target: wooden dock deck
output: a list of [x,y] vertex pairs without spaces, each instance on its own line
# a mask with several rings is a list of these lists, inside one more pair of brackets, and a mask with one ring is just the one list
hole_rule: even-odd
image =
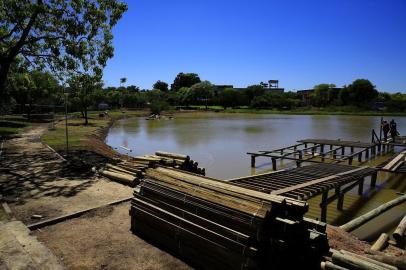
[[255,167],[256,159],[258,157],[267,157],[271,158],[273,170],[277,170],[276,161],[284,159],[296,161],[297,166],[300,167],[303,162],[314,163],[333,163],[333,164],[346,162],[351,166],[355,158],[360,162],[366,161],[371,157],[390,149],[389,148],[376,143],[368,143],[356,141],[335,140],[317,139],[306,139],[302,140],[299,140],[297,144],[277,149],[254,152],[248,152],[247,154],[251,155],[251,167]]
[[[356,186],[358,186],[358,193],[362,195],[365,177],[371,176],[371,187],[375,187],[377,174],[377,169],[366,167],[359,167],[337,164],[326,164],[321,163],[293,169],[285,170],[233,179],[228,180],[229,182],[242,187],[270,194],[281,195],[302,200],[306,200],[322,193],[322,200],[320,205],[321,209],[321,220],[326,222],[327,212],[327,205],[337,199],[337,209],[342,209],[345,194]],[[329,197],[328,191],[334,189],[335,193]]]

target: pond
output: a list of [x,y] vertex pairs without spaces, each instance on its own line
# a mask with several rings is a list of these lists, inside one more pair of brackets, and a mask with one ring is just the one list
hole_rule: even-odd
[[[206,168],[206,175],[221,179],[228,179],[263,172],[271,169],[270,159],[258,158],[256,169],[250,169],[250,156],[245,153],[263,150],[270,150],[294,144],[298,139],[313,138],[353,140],[367,142],[371,142],[371,130],[375,129],[379,133],[380,117],[374,116],[296,115],[250,114],[230,114],[214,113],[190,113],[176,114],[174,119],[148,120],[144,118],[129,118],[120,120],[114,123],[106,139],[106,143],[122,154],[137,155],[151,154],[159,150],[190,155],[192,159],[199,162],[199,166]],[[366,202],[358,197],[355,192],[345,197],[345,206],[351,207],[351,213],[343,213],[337,210],[329,210],[328,223],[341,223],[396,196],[396,192],[406,192],[406,177],[393,176],[385,173],[380,173],[378,181],[383,191],[376,195],[365,195],[371,199]],[[310,200],[310,208],[309,215],[316,218],[319,210],[317,206],[320,200],[316,197]],[[406,134],[406,117],[392,117],[396,120],[400,134]],[[392,219],[398,219],[406,211],[406,207],[400,207],[388,212]],[[367,230],[359,230],[359,234],[367,238],[373,234]],[[374,161],[375,165],[386,158],[382,157]],[[285,162],[284,166],[295,165],[291,162]],[[120,147],[131,148],[132,153]],[[384,225],[389,228],[394,224]]]

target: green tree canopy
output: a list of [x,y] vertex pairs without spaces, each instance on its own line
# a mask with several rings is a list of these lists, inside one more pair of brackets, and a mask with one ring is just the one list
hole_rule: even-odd
[[196,73],[184,73],[182,72],[178,74],[174,80],[173,84],[171,84],[171,89],[172,91],[176,91],[183,87],[190,87],[197,83],[201,82],[200,78],[199,77]]
[[153,84],[153,89],[158,89],[164,92],[168,92],[168,84],[165,82],[159,80]]
[[1,0],[0,5],[0,96],[5,95],[5,83],[12,64],[19,56],[27,64],[36,69],[48,69],[63,74],[73,71],[90,72],[101,77],[102,70],[106,64],[107,60],[113,56],[112,29],[127,8],[126,4],[113,0],[37,0],[27,1]]
[[354,81],[354,82],[343,89],[340,96],[343,104],[348,104],[357,106],[362,107],[370,106],[371,102],[375,100],[378,96],[378,92],[373,84],[369,80],[363,79],[358,79]]
[[71,97],[69,98],[73,101],[74,105],[78,106],[80,111],[81,111],[82,115],[85,119],[85,125],[89,124],[88,123],[88,109],[93,103],[92,97],[94,96],[94,92],[98,89],[102,89],[102,84],[98,76],[92,76],[88,74],[82,74],[73,76],[69,79],[68,83]]
[[254,97],[261,96],[265,93],[265,90],[263,86],[261,85],[251,85],[250,87],[249,85],[245,91],[250,103],[252,101]]

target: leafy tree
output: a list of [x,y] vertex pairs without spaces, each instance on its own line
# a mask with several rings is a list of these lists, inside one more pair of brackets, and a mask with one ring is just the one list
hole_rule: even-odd
[[186,105],[186,106],[191,104],[193,100],[192,93],[190,89],[191,88],[186,87],[182,87],[176,92],[178,96],[178,99],[181,105]]
[[114,0],[90,0],[84,1],[62,0],[37,0],[27,1],[1,0],[0,5],[0,96],[5,96],[5,84],[12,64],[19,57],[28,65],[37,69],[48,69],[56,72],[60,75],[80,70],[100,76],[103,68],[106,64],[107,60],[113,56],[112,33],[112,28],[118,21],[127,9],[127,5]]
[[220,92],[219,93],[219,104],[225,108],[230,107],[234,107],[240,105],[242,101],[242,95],[240,91],[231,88],[227,88]]
[[312,105],[319,107],[324,107],[328,104],[329,100],[330,89],[330,85],[328,84],[322,83],[324,84],[319,84],[315,86],[314,87],[314,91],[311,95],[311,101]]
[[208,81],[204,81],[195,84],[190,88],[191,94],[193,98],[193,101],[197,104],[205,104],[207,110],[208,106],[208,103],[214,95],[214,86]]
[[127,78],[123,77],[124,78],[120,78],[120,87],[123,87],[127,80]]
[[248,98],[248,102],[250,103],[253,99],[254,97],[261,96],[265,93],[265,90],[263,86],[261,85],[251,85],[250,87],[249,85],[245,91],[245,95],[246,94]]
[[360,107],[366,107],[370,106],[373,101],[378,97],[378,92],[373,84],[369,80],[363,79],[358,79],[354,81],[354,82],[343,89],[340,95],[341,101],[342,99],[343,104],[347,104],[354,105]]
[[196,73],[182,73],[182,72],[178,74],[174,80],[173,84],[171,84],[171,89],[172,91],[176,91],[183,87],[190,87],[197,83],[201,82],[201,81],[199,77]]
[[[31,72],[15,73],[11,75],[9,79],[9,84],[11,89],[11,94],[20,106],[20,112],[26,112],[29,119],[31,118],[31,115],[33,104],[42,102],[44,105],[48,105],[53,106],[57,98],[57,91],[61,89],[57,80],[49,72],[33,71]],[[25,105],[29,105],[26,108]]]
[[102,84],[97,76],[92,76],[88,74],[81,74],[76,76],[71,77],[68,82],[71,95],[71,100],[78,105],[83,117],[85,120],[85,125],[89,124],[88,123],[88,109],[92,104],[93,100],[91,98],[95,90],[101,88]]
[[271,99],[269,95],[257,95],[259,96],[255,96],[251,101],[250,106],[253,108],[266,108],[271,106]]
[[138,89],[140,88],[134,85],[129,85],[131,86],[127,86],[126,90],[129,91],[135,92],[139,92],[140,89]]
[[158,89],[164,92],[168,92],[168,84],[165,82],[159,80],[153,84],[153,89]]

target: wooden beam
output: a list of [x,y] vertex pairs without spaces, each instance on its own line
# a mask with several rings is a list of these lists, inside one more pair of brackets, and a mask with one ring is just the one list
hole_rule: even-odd
[[271,193],[276,195],[285,193],[293,190],[298,189],[316,184],[325,182],[326,181],[343,176],[349,174],[368,168],[369,167],[358,167],[358,168],[340,173],[333,175],[325,177],[311,181],[307,182],[297,185],[278,190],[275,191]]

